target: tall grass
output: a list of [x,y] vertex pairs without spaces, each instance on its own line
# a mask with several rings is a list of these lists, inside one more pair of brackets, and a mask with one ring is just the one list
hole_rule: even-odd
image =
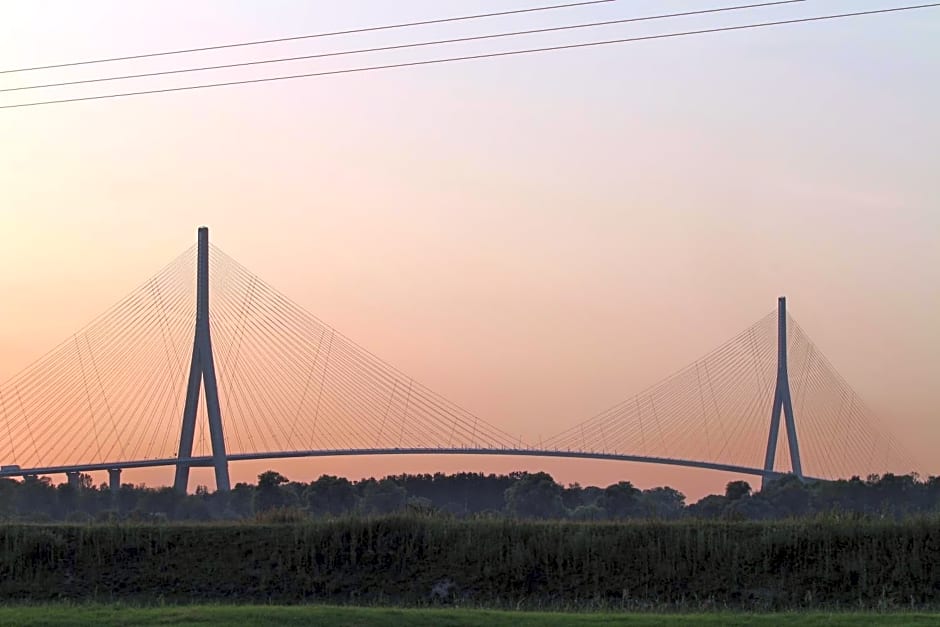
[[775,522],[635,522],[625,523],[517,522],[505,520],[460,520],[415,516],[396,516],[366,519],[351,518],[288,524],[244,523],[214,524],[16,525],[0,526],[0,599],[136,599],[370,602],[409,604],[440,603],[577,607],[721,607],[761,609],[824,607],[920,607],[940,605],[940,520],[923,518],[900,523],[865,520],[816,519]]

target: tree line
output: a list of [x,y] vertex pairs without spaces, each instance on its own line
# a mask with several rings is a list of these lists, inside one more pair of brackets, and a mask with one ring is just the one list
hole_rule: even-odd
[[193,494],[179,494],[169,487],[124,484],[114,493],[107,484],[94,485],[90,475],[80,475],[78,485],[52,483],[48,477],[27,477],[21,480],[0,478],[0,518],[7,520],[78,522],[109,519],[206,521],[247,519],[288,520],[356,515],[370,516],[406,512],[465,517],[509,517],[513,518],[593,521],[639,519],[682,519],[768,520],[838,513],[897,519],[940,512],[940,477],[921,478],[916,475],[886,475],[825,482],[803,482],[793,476],[783,476],[756,492],[747,481],[730,481],[723,494],[708,495],[694,503],[687,503],[685,495],[669,486],[641,490],[627,480],[604,487],[559,484],[547,473],[516,472],[504,475],[476,473],[403,474],[355,481],[326,474],[309,483],[291,481],[273,470],[260,473],[257,483],[238,483],[229,493],[213,492],[200,485]]

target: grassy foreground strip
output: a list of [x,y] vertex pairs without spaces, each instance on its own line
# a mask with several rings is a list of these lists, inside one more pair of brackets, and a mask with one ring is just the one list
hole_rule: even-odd
[[616,625],[635,627],[711,625],[718,626],[805,626],[850,627],[866,625],[909,626],[938,625],[940,614],[916,613],[773,613],[761,614],[739,613],[677,614],[578,613],[556,613],[455,609],[406,609],[322,606],[188,606],[132,607],[116,605],[73,605],[49,604],[0,607],[0,625],[50,626],[93,625],[99,626],[138,625],[206,626],[239,624],[256,626],[311,625],[353,627],[375,627],[389,625],[407,625],[417,627],[505,626],[509,627],[574,626],[590,627]]
[[[138,602],[164,598],[168,603],[356,604],[375,607],[390,602],[415,608],[439,597],[471,607],[501,607],[524,598],[526,607],[643,607],[696,609],[712,606],[744,611],[827,610],[834,608],[903,610],[940,607],[940,523],[937,519],[855,521],[836,518],[769,522],[699,521],[605,523],[539,522],[492,519],[458,520],[420,515],[318,520],[299,524],[6,524],[0,525],[0,601]],[[707,600],[711,605],[690,605],[690,599]]]

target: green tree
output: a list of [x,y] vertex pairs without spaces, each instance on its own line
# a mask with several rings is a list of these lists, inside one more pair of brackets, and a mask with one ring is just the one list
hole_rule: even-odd
[[689,506],[688,511],[689,515],[698,518],[716,519],[722,517],[728,505],[729,501],[726,496],[718,495],[707,495],[695,503]]
[[668,487],[658,487],[643,491],[641,499],[642,508],[646,516],[651,518],[670,519],[674,519],[680,517],[684,513],[685,505],[685,495],[675,489]]
[[574,520],[583,521],[595,521],[607,519],[607,513],[604,508],[591,504],[593,505],[581,505],[571,510],[569,517]]
[[250,517],[253,513],[253,505],[255,490],[255,486],[247,483],[237,483],[231,491],[228,504],[231,511],[236,517]]
[[606,487],[599,503],[605,510],[610,518],[621,519],[632,517],[639,514],[641,491],[628,481],[623,481]]
[[7,478],[0,478],[0,516],[5,517],[12,516],[16,510],[16,499],[19,487],[19,483],[13,479]]
[[305,490],[304,497],[308,511],[316,515],[338,515],[350,512],[356,507],[356,495],[354,485],[347,479],[329,475],[323,475],[309,485]]
[[266,471],[258,475],[258,482],[256,491],[254,495],[254,509],[256,513],[261,513],[285,506],[287,499],[283,489],[282,485],[288,482],[288,479],[276,471]]
[[730,501],[735,501],[750,496],[751,492],[751,487],[748,482],[741,480],[729,482],[726,486],[725,495]]
[[565,513],[562,497],[562,486],[555,482],[551,475],[543,472],[531,474],[524,474],[510,487],[505,491],[505,497],[507,510],[511,515],[522,518],[559,518],[564,517]]
[[363,489],[362,499],[360,504],[363,512],[370,515],[391,513],[403,508],[407,499],[407,491],[388,477],[378,481],[369,481]]

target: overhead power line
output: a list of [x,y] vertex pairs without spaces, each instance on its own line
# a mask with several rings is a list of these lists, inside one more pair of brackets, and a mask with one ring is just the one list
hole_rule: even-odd
[[298,56],[178,69],[42,84],[0,89],[0,93],[113,81],[233,68],[294,61],[414,48],[456,43],[461,43],[544,33],[574,30],[622,24],[718,13],[806,2],[808,0],[775,0],[766,2],[646,16],[525,30],[521,30],[455,38],[434,40],[351,50],[329,52]]
[[68,67],[182,54],[251,46],[362,33],[455,22],[569,8],[613,2],[617,0],[585,0],[583,1],[503,11],[393,24],[285,37],[191,48],[95,59],[19,68],[0,70],[0,74]]
[[845,13],[714,28],[617,39],[594,41],[526,49],[468,55],[399,63],[368,66],[308,73],[183,86],[130,92],[126,92],[6,105],[1,105],[0,109],[8,109],[135,96],[162,93],[167,93],[219,87],[346,74],[398,68],[440,64],[453,62],[533,54],[554,51],[586,48],[617,44],[664,39],[723,32],[737,31],[796,24],[825,21],[862,16],[893,13],[929,8],[940,7],[940,2],[912,5],[857,12]]

